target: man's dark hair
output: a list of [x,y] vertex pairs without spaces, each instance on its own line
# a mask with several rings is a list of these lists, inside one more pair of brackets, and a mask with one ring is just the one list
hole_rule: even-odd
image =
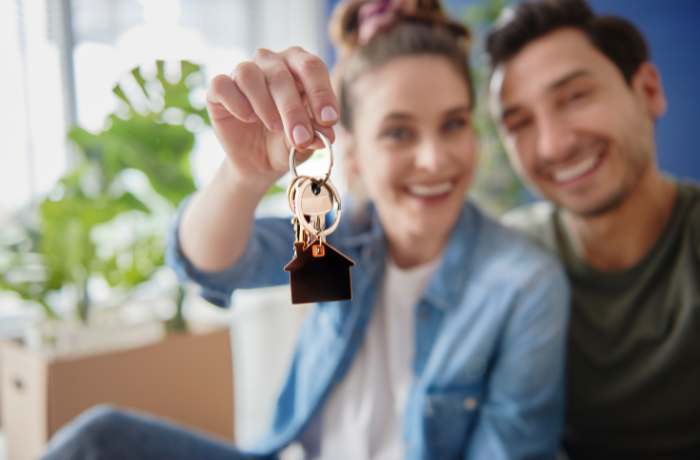
[[614,16],[599,16],[594,13],[585,0],[529,0],[512,7],[504,14],[502,23],[498,23],[488,34],[486,45],[493,69],[514,56],[532,41],[561,28],[575,28],[584,33],[593,45],[618,67],[627,83],[629,83],[641,64],[649,59],[649,50],[645,39],[637,27],[625,19]]

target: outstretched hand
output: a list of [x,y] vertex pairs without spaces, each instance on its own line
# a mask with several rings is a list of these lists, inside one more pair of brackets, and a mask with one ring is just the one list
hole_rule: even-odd
[[328,69],[320,58],[298,47],[293,47],[279,53],[263,49],[258,50],[252,60],[239,63],[231,75],[217,75],[212,79],[207,96],[208,111],[217,137],[240,179],[248,181],[271,184],[285,173],[288,167],[288,149],[293,145],[301,152],[323,147],[321,141],[313,135],[316,129],[333,141],[335,137],[332,128],[338,119],[338,104],[331,85]]

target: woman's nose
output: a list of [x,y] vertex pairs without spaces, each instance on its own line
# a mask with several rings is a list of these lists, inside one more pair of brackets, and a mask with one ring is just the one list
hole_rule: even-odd
[[415,164],[417,168],[431,172],[439,172],[445,167],[446,159],[446,153],[438,141],[425,141],[418,146],[415,157]]

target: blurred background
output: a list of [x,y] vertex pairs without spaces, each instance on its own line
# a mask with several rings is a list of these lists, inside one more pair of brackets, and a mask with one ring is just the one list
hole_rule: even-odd
[[[222,311],[207,305],[162,266],[166,231],[179,202],[212,175],[222,158],[204,109],[205,88],[212,75],[229,72],[259,46],[279,50],[296,44],[323,57],[331,67],[336,58],[327,37],[327,20],[337,0],[1,0],[0,5],[0,140],[0,339],[12,342],[41,356],[42,364],[51,370],[57,356],[89,356],[114,348],[141,345],[161,337],[161,329],[133,325],[164,324],[164,332],[191,334],[203,324],[206,329],[229,328],[235,386],[221,389],[235,393],[233,407],[223,408],[235,413],[235,439],[243,445],[260,433],[270,413],[305,308],[290,307],[287,288],[236,293],[232,311]],[[696,89],[700,74],[700,31],[696,26],[700,5],[696,0],[615,0],[591,0],[597,11],[621,14],[639,25],[651,44],[653,60],[660,69],[669,100],[669,112],[658,124],[658,156],[662,169],[675,176],[700,180],[700,156],[695,153],[694,134],[699,116]],[[472,197],[494,215],[533,199],[513,175],[482,103],[477,110],[477,125],[482,138],[482,159]],[[482,33],[495,19],[507,0],[446,0],[452,15],[465,21],[478,33],[472,58],[477,84],[485,82],[487,69],[481,46]],[[0,355],[0,398],[16,398],[13,392],[31,387],[31,375],[21,381],[3,371],[2,361],[14,358]],[[4,409],[0,430],[0,459],[18,424],[17,413]],[[274,188],[259,213],[284,215],[287,205]],[[19,439],[14,443],[41,443],[53,427],[33,440]],[[191,385],[194,396],[210,390]],[[118,329],[114,342],[104,331]],[[88,331],[100,331],[87,341],[82,338]],[[38,409],[34,425],[45,411]],[[125,338],[124,329],[135,332]]]

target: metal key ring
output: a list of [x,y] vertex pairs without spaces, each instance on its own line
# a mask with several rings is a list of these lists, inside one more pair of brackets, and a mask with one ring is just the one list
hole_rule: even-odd
[[295,196],[295,214],[302,228],[308,231],[310,235],[314,235],[318,238],[324,238],[335,230],[340,222],[341,214],[341,205],[338,193],[337,191],[330,181],[324,182],[320,184],[328,189],[331,194],[336,210],[335,218],[332,224],[328,227],[319,232],[308,222],[304,216],[302,205],[302,196],[305,191],[314,181],[311,177],[306,177],[301,184]]
[[[315,130],[314,132],[317,137],[321,139],[325,147],[328,151],[330,155],[329,165],[328,170],[325,176],[322,180],[324,184],[329,180],[334,161],[332,146],[328,138],[319,131]],[[295,178],[299,177],[296,168],[296,163],[295,158],[296,150],[295,146],[290,147],[289,160],[289,168],[292,175]]]

